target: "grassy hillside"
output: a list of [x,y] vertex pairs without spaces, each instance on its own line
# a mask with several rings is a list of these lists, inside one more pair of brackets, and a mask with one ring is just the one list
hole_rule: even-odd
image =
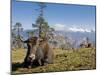
[[87,48],[83,48],[75,51],[71,50],[67,51],[66,50],[54,49],[55,56],[54,63],[55,64],[49,64],[45,66],[41,66],[37,67],[31,69],[23,68],[21,64],[23,62],[26,52],[24,49],[19,49],[15,51],[12,51],[12,72],[13,74],[24,73],[32,73],[47,72],[52,72],[61,71],[65,71],[80,70],[86,70],[91,69],[89,70],[97,68],[96,67],[96,59],[95,55],[96,57],[95,52],[96,52],[95,49]]

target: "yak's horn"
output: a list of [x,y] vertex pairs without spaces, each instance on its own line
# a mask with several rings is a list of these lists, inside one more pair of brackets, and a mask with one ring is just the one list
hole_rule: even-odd
[[21,42],[25,42],[21,37],[19,38]]

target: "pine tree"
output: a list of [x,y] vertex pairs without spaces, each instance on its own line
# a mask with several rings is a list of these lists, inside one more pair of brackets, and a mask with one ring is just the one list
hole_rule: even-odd
[[48,23],[44,18],[44,8],[46,8],[46,7],[45,3],[40,3],[37,5],[41,8],[37,9],[39,10],[39,15],[36,21],[36,24],[32,24],[33,27],[37,27],[39,31],[39,38],[45,38],[47,39],[51,36],[49,35],[54,35],[51,33],[55,30],[52,28],[51,29]]
[[16,47],[14,48],[22,48],[23,45],[21,41],[20,42],[20,38],[23,38],[20,33],[23,31],[23,28],[21,23],[17,22],[14,26],[12,30],[14,31],[12,31],[13,43],[15,44],[12,44]]

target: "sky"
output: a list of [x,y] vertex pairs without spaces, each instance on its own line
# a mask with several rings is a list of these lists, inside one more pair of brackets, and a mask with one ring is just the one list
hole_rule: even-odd
[[[95,23],[96,25],[95,21],[96,15],[95,17],[96,12],[96,8],[95,6],[85,5],[80,5],[68,4],[64,4],[50,3],[46,3],[46,7],[47,6],[44,10],[44,17],[47,22],[48,22],[51,27],[55,28],[55,30],[68,31],[68,30],[77,32],[78,31],[85,32],[83,31],[90,32],[92,30],[96,31],[95,30]],[[39,8],[38,3],[34,2],[24,2],[12,0],[12,25],[15,25],[16,22],[20,22],[25,30],[30,29],[32,29],[32,23],[36,23],[35,22],[39,14],[39,12],[34,9],[38,9]]]

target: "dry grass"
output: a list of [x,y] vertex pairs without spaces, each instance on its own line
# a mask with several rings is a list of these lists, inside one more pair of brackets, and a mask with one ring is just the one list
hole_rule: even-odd
[[12,50],[12,62],[23,62],[24,59],[26,54],[26,50],[24,49],[19,49],[15,50]]
[[41,66],[37,67],[31,69],[23,68],[21,64],[22,63],[25,56],[26,52],[24,49],[20,49],[15,51],[12,51],[12,72],[13,74],[24,73],[33,73],[48,72],[54,72],[65,71],[80,70],[86,70],[90,69],[88,70],[95,69],[96,67],[96,58],[95,51],[96,53],[95,49],[87,48],[82,48],[82,49],[74,51],[72,50],[67,51],[65,50],[56,49],[54,50],[55,56],[54,64],[49,64],[45,66]]

